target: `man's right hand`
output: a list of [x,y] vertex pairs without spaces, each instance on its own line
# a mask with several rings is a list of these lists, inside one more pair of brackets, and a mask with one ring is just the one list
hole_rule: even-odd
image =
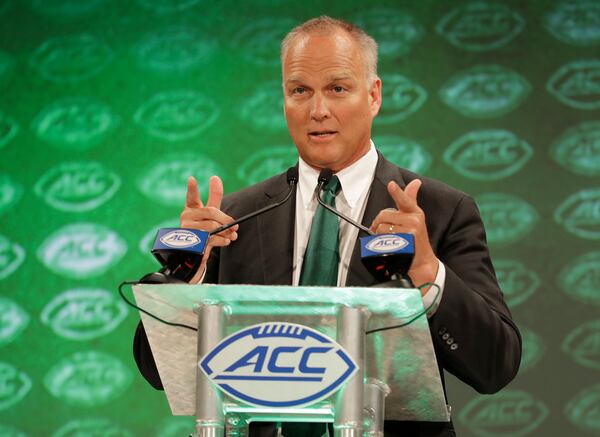
[[[209,191],[208,200],[205,207],[201,200],[196,179],[191,175],[188,180],[186,200],[184,209],[180,215],[180,227],[187,228],[197,229],[209,232],[225,224],[232,222],[234,219],[221,211],[220,208],[224,190],[221,179],[217,176],[211,176],[209,183]],[[220,247],[229,245],[231,242],[236,240],[238,236],[237,231],[240,225],[236,225],[220,233],[210,237],[198,272],[190,282],[197,283],[203,276],[212,247]]]

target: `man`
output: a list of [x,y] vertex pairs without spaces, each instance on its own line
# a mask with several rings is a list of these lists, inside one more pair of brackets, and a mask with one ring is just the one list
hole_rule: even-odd
[[[439,365],[482,393],[495,393],[513,379],[518,369],[521,352],[521,339],[497,283],[485,241],[485,233],[476,206],[470,197],[441,183],[398,168],[387,161],[376,151],[370,139],[372,122],[381,105],[381,81],[376,74],[377,46],[373,39],[354,26],[327,16],[308,21],[291,31],[283,41],[281,52],[285,116],[290,134],[299,152],[299,182],[294,201],[211,238],[201,267],[194,281],[202,280],[207,283],[299,284],[303,282],[305,256],[314,242],[309,237],[317,203],[314,192],[320,169],[331,168],[342,185],[336,197],[336,207],[357,220],[368,224],[375,233],[403,232],[413,234],[415,239],[415,257],[408,273],[415,285],[437,283],[442,291],[435,310],[427,314]],[[189,178],[186,204],[181,216],[181,227],[211,230],[238,217],[281,199],[288,189],[285,175],[279,175],[222,199],[223,187],[219,177],[210,178],[208,203],[203,206],[195,179]],[[376,282],[361,263],[356,229],[341,222],[337,271],[337,286],[370,286]],[[454,435],[452,424],[434,423],[386,422],[385,435],[435,436]],[[144,375],[157,386],[159,382],[146,345],[142,340],[143,331],[138,330],[136,358]],[[433,302],[435,288],[422,290],[424,303]]]

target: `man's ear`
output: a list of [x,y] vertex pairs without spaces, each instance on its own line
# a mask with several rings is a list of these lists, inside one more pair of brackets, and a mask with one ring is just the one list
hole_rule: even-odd
[[377,75],[374,80],[372,80],[369,90],[370,104],[372,115],[374,118],[378,113],[382,103],[382,83],[380,78]]

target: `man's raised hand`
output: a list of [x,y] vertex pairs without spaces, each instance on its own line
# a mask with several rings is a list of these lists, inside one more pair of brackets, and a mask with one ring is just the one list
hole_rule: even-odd
[[[408,273],[414,284],[418,286],[424,283],[434,281],[439,267],[439,262],[433,251],[430,244],[423,210],[418,206],[417,199],[418,192],[422,184],[421,180],[415,179],[402,190],[396,182],[392,181],[387,185],[388,192],[396,205],[396,209],[386,209],[381,211],[374,220],[370,229],[377,234],[390,233],[408,233],[413,235],[415,240],[415,256]],[[421,291],[424,295],[426,289]]]
[[[223,185],[221,179],[217,176],[211,176],[209,183],[209,193],[206,205],[201,200],[196,179],[191,175],[188,179],[186,199],[184,208],[180,216],[180,227],[187,228],[197,229],[210,232],[225,224],[232,222],[234,219],[220,210],[221,203],[223,196]],[[199,278],[203,275],[206,263],[210,254],[212,247],[219,247],[226,246],[238,238],[237,231],[240,225],[236,225],[228,229],[210,237],[205,252],[202,263],[197,275],[191,282],[197,282]]]

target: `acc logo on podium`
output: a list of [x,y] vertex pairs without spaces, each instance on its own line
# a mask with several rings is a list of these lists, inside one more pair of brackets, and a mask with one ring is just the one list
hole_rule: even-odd
[[358,366],[343,348],[330,338],[306,326],[291,323],[275,322],[254,325],[233,334],[224,339],[200,361],[199,365],[203,372],[225,393],[245,403],[257,406],[280,407],[296,407],[312,404],[329,396],[340,388],[357,371]]

